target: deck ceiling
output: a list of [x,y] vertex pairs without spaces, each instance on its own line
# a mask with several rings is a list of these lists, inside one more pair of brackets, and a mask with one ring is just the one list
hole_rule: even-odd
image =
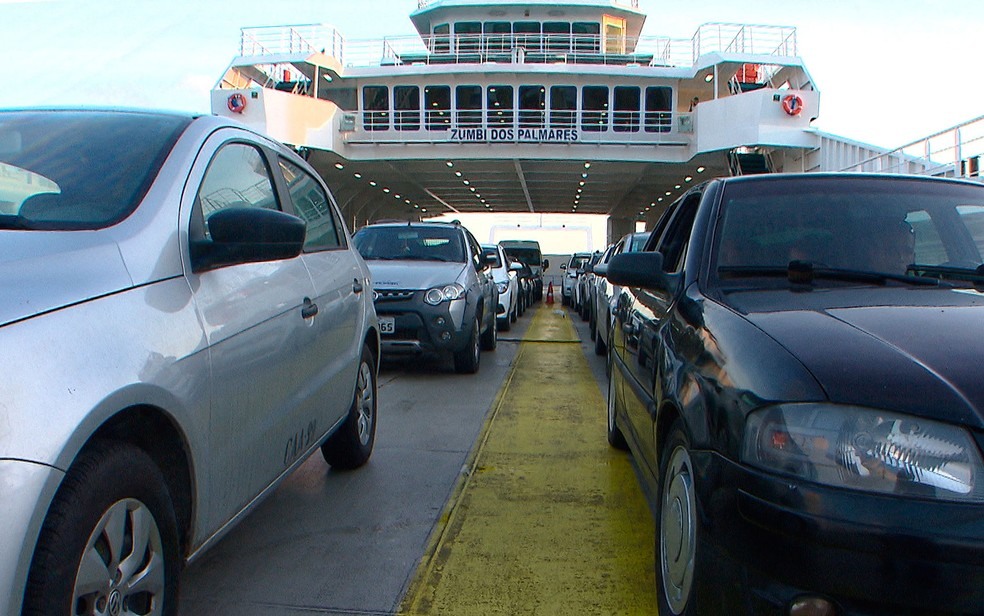
[[380,219],[415,219],[457,213],[497,212],[502,213],[563,213],[598,214],[627,219],[649,219],[690,186],[707,178],[727,174],[726,158],[722,155],[704,157],[687,164],[620,162],[581,160],[564,161],[524,159],[461,160],[405,160],[348,161],[331,152],[315,150],[310,152],[308,160],[326,180],[349,223],[358,226]]

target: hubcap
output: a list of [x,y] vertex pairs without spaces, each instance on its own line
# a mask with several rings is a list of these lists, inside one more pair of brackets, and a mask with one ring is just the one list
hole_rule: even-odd
[[663,590],[668,604],[673,614],[681,614],[686,608],[693,582],[696,548],[696,512],[692,465],[689,454],[684,447],[678,446],[673,452],[664,477],[664,488],[660,520],[660,548],[659,553]]
[[370,439],[374,417],[375,404],[374,400],[373,375],[371,366],[367,363],[363,362],[360,367],[357,383],[357,423],[359,440],[363,446],[368,445]]
[[112,505],[101,517],[90,536],[78,567],[73,596],[74,614],[120,616],[124,614],[162,615],[165,580],[165,564],[160,531],[150,510],[137,499],[124,499]]

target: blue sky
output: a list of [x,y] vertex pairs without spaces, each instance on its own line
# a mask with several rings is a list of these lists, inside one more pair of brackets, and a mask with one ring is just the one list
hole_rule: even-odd
[[[416,0],[196,0],[0,0],[0,53],[5,67],[0,94],[0,107],[44,105],[106,105],[209,112],[209,91],[238,50],[240,26],[322,23],[334,25],[348,40],[414,34],[408,15],[418,6]],[[984,26],[984,2],[947,3],[940,0],[819,0],[674,1],[640,0],[640,9],[649,15],[643,34],[690,38],[700,24],[711,21],[796,26],[800,53],[821,92],[820,129],[863,142],[892,148],[984,114],[984,79],[980,72]]]

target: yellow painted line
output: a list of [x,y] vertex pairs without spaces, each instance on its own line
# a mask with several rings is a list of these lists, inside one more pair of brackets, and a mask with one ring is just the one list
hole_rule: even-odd
[[605,434],[605,400],[579,345],[553,343],[578,341],[576,331],[561,307],[543,305],[536,313],[467,466],[467,471],[447,506],[398,612],[405,615],[580,614],[656,614],[653,566],[653,520],[627,455],[609,448]]

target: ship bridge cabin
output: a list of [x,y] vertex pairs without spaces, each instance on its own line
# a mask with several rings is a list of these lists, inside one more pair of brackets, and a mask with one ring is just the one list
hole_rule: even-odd
[[707,23],[688,39],[642,35],[645,18],[636,1],[567,0],[563,2],[446,0],[420,0],[410,19],[419,34],[364,41],[347,40],[331,26],[313,25],[242,29],[241,50],[212,93],[213,112],[238,118],[304,151],[334,189],[357,227],[370,218],[480,211],[580,212],[611,215],[614,235],[632,229],[638,219],[650,220],[700,172],[717,175],[804,169],[804,153],[818,146],[809,121],[817,116],[819,96],[797,52],[794,27]]

